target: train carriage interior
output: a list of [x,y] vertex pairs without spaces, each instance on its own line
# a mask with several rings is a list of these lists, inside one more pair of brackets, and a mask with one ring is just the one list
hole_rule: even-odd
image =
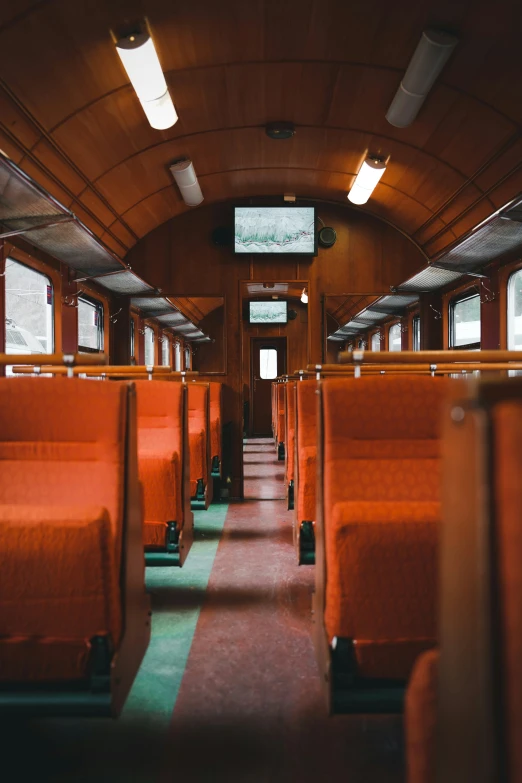
[[219,783],[313,783],[330,779],[364,783],[522,783],[522,116],[521,5],[513,0],[395,0],[195,0],[3,0],[0,17],[0,779],[34,783]]

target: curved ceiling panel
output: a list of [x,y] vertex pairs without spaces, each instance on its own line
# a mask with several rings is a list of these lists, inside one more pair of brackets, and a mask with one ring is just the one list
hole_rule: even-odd
[[[20,2],[16,12],[0,9],[0,146],[122,256],[139,237],[185,209],[167,169],[174,157],[191,156],[207,202],[290,191],[305,197],[346,202],[346,193],[366,152],[391,156],[387,171],[365,209],[385,218],[409,234],[431,257],[522,190],[522,64],[518,55],[519,5],[511,0],[498,0],[492,16],[489,0],[465,1],[369,0],[361,4],[344,0],[229,0],[174,4],[169,0],[112,0],[108,3],[58,0],[51,2]],[[154,131],[149,126],[115,52],[108,30],[147,15],[180,121],[168,131]],[[457,48],[413,125],[398,130],[387,123],[384,115],[424,28],[430,25],[453,29],[460,39]],[[264,136],[263,125],[274,120],[294,121],[298,132],[290,142],[275,142]]]

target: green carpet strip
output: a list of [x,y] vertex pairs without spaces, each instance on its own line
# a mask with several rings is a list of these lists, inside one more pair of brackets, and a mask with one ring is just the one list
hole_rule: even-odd
[[121,718],[122,722],[137,720],[142,724],[151,724],[167,728],[170,721],[183,675],[228,508],[228,504],[218,504],[209,507],[207,511],[194,511],[194,542],[183,568],[167,567],[153,567],[145,569],[147,589],[151,595],[152,611],[152,632],[150,644],[124,708]]

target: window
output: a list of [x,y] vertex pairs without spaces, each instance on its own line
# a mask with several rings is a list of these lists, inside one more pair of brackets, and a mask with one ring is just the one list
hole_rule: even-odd
[[507,325],[508,323],[508,350],[522,350],[522,270],[519,270],[510,275],[508,282]]
[[166,334],[164,334],[162,340],[162,362],[163,366],[170,366],[170,341]]
[[6,336],[5,353],[10,354],[37,354],[52,353],[54,349],[54,333],[53,326],[54,318],[53,287],[49,278],[45,275],[11,258],[7,258],[5,269],[5,304]]
[[389,338],[389,351],[402,351],[402,342],[401,327],[400,323],[396,323],[389,328],[388,336]]
[[412,321],[412,346],[414,351],[420,351],[420,316],[415,316]]
[[145,343],[145,366],[154,366],[154,330],[149,326],[145,326],[144,345]]
[[185,370],[191,370],[191,357],[192,359],[190,347],[187,346],[185,349]]
[[78,297],[78,350],[81,352],[98,352],[103,350],[104,344],[103,311],[103,307],[102,303],[96,300],[88,298],[82,295]]
[[130,320],[130,355],[131,359],[135,359],[135,322],[132,317]]
[[275,379],[277,376],[277,350],[272,348],[260,348],[260,379]]
[[480,312],[480,298],[478,294],[468,295],[452,301],[449,308],[450,344],[450,348],[476,349],[480,348],[481,333]]
[[381,349],[381,345],[380,332],[375,332],[371,337],[371,350],[374,351],[380,351]]
[[174,348],[174,356],[175,360],[174,364],[174,368],[177,372],[181,371],[181,347],[180,343],[176,341]]

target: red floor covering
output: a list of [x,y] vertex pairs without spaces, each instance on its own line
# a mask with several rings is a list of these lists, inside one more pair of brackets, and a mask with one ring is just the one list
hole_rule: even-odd
[[248,439],[244,446],[244,497],[250,499],[267,500],[284,499],[285,495],[284,477],[285,473],[285,461],[278,461],[273,439],[269,438]]
[[[402,745],[402,722],[399,716],[354,716],[328,717],[324,708],[311,637],[311,596],[313,585],[313,567],[296,565],[291,532],[291,515],[283,501],[248,501],[230,506],[224,528],[172,720],[164,781],[248,783],[319,783],[331,779],[351,783],[398,783],[403,780]],[[248,448],[246,454],[258,457],[251,467],[264,467],[262,481],[273,488],[279,483],[278,493],[282,495],[281,468],[274,451]]]

